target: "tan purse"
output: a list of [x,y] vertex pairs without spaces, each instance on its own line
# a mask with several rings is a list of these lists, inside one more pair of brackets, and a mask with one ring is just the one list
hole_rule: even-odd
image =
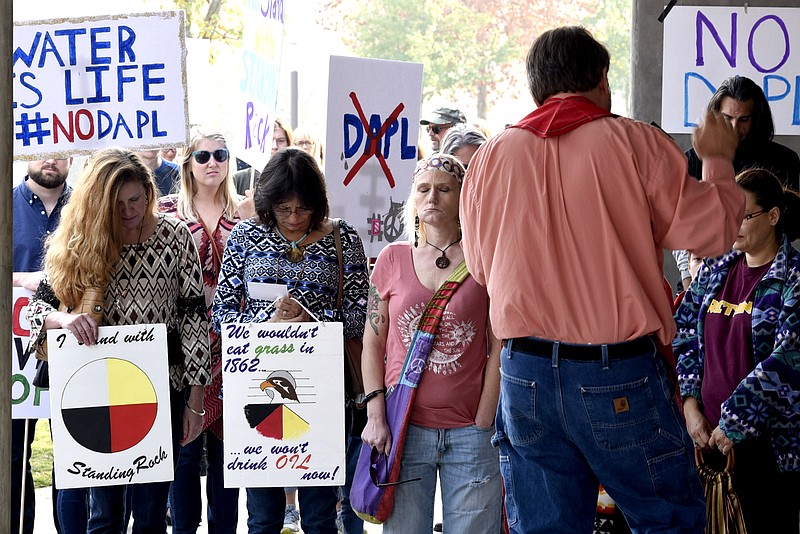
[[[85,292],[80,302],[76,307],[71,309],[64,305],[60,305],[58,311],[77,314],[84,313],[89,313],[99,326],[103,324],[103,320],[104,288],[88,288]],[[39,360],[47,361],[48,357],[47,348],[47,340],[46,337],[37,345],[35,357]]]

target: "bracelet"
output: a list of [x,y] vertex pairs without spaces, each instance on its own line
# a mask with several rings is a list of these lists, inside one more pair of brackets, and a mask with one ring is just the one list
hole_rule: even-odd
[[186,406],[191,412],[197,416],[202,417],[206,416],[206,411],[203,409],[199,412],[193,409],[187,401]]
[[375,390],[366,395],[364,398],[363,404],[365,405],[380,394],[385,392],[385,388],[381,388],[376,390]]

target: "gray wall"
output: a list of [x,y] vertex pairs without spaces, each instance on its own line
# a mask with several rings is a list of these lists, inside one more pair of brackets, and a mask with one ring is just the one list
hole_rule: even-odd
[[[648,123],[653,121],[661,124],[661,91],[663,59],[662,54],[663,25],[657,20],[667,3],[667,0],[630,0],[633,2],[631,71],[632,81],[631,117]],[[742,7],[743,1],[719,0],[706,1],[702,0],[682,0],[676,5],[713,6],[723,6]],[[759,0],[754,7],[797,7],[797,0]],[[776,136],[774,141],[787,146],[800,153],[800,136]],[[669,280],[673,282],[679,278],[670,254],[665,254],[665,271]],[[673,136],[685,151],[691,144],[690,135],[679,134]]]

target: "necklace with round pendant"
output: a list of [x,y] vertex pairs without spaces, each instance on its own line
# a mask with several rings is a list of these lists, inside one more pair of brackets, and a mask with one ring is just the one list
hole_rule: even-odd
[[278,234],[288,245],[284,253],[288,261],[292,263],[298,263],[303,260],[304,252],[304,247],[299,246],[310,234],[312,230],[310,227],[302,237],[295,241],[289,240],[280,230],[276,224],[274,228]]
[[443,270],[450,266],[451,262],[446,255],[446,251],[453,245],[459,242],[460,238],[455,241],[451,243],[443,249],[436,246],[429,242],[431,246],[442,253],[435,261],[436,267]]

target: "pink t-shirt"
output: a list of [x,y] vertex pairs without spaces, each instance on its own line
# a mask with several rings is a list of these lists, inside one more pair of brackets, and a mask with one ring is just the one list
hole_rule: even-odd
[[[484,370],[488,356],[486,327],[488,312],[488,293],[470,275],[457,290],[447,307],[418,389],[411,420],[412,424],[432,428],[457,428],[473,424],[482,389]],[[386,347],[385,385],[389,386],[397,383],[410,344],[423,311],[434,293],[419,281],[412,260],[412,251],[410,243],[395,243],[384,248],[379,255],[370,279],[383,300],[388,302],[389,324]]]

